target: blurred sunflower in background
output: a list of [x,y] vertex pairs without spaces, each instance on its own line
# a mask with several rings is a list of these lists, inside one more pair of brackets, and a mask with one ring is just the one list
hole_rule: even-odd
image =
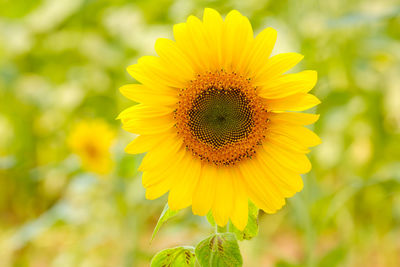
[[302,60],[303,56],[296,53],[285,53],[270,57],[278,34],[273,28],[266,28],[254,38],[250,21],[237,11],[231,11],[223,20],[218,12],[212,9],[205,9],[203,21],[191,15],[185,23],[175,25],[173,30],[175,41],[159,38],[154,46],[159,57],[147,56],[140,58],[137,64],[128,67],[128,72],[140,83],[123,86],[120,90],[123,95],[139,104],[125,110],[120,115],[124,130],[140,135],[126,147],[126,152],[134,154],[147,152],[139,168],[143,173],[142,180],[148,200],[158,198],[169,191],[168,204],[173,211],[191,206],[194,214],[204,216],[211,210],[217,225],[224,226],[230,220],[240,230],[246,226],[248,215],[248,199],[267,213],[274,213],[285,204],[285,198],[290,197],[303,188],[301,174],[307,173],[312,167],[305,154],[309,152],[308,148],[320,144],[320,138],[304,126],[314,123],[319,115],[290,112],[306,110],[320,103],[316,97],[308,93],[316,84],[317,72],[309,70],[291,74],[283,74]]
[[98,119],[96,120],[87,120],[77,123],[73,128],[68,138],[68,144],[72,151],[80,157],[83,169],[99,174],[106,174],[110,172],[113,164],[110,151],[110,148],[116,136],[115,132],[105,121]]

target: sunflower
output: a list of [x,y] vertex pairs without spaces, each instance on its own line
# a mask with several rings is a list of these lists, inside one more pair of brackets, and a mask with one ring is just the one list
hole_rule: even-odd
[[135,154],[147,152],[139,168],[143,172],[142,179],[147,199],[156,199],[168,192],[168,203],[171,210],[178,210],[192,205],[193,214],[205,216],[210,210],[218,226],[225,226],[229,220],[239,229],[245,229],[248,216],[248,199],[267,213],[274,213],[285,204],[285,199],[302,190],[303,183],[300,175],[310,171],[311,165],[306,155],[310,148],[320,143],[319,137],[304,126],[314,123],[319,115],[293,112],[306,110],[320,103],[316,97],[308,93],[317,82],[317,71],[308,70],[297,73],[284,74],[304,57],[297,53],[284,53],[270,57],[278,33],[273,28],[266,28],[254,38],[252,28],[248,19],[237,11],[231,11],[224,20],[216,10],[206,8],[204,12],[203,21],[191,15],[185,23],[175,24],[173,30],[175,41],[161,38],[156,40],[155,49],[159,56],[145,56],[139,59],[137,64],[127,67],[128,73],[141,83],[126,85],[119,89],[125,97],[140,103],[125,110],[119,116],[125,130],[140,135],[125,148],[127,153]]
[[78,123],[74,126],[68,138],[68,144],[71,150],[79,156],[82,162],[82,166],[85,170],[94,172],[98,174],[106,174],[110,172],[112,165],[112,161],[110,152],[110,148],[115,137],[115,131],[105,122],[101,120],[86,120]]

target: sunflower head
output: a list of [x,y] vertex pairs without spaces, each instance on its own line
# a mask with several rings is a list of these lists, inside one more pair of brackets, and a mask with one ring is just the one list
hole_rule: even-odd
[[312,166],[305,154],[309,152],[309,148],[320,143],[318,136],[303,126],[314,123],[319,115],[292,112],[309,109],[321,102],[309,92],[317,82],[316,72],[311,70],[287,74],[304,56],[296,53],[284,53],[270,57],[278,33],[273,28],[266,28],[255,37],[248,19],[236,11],[231,11],[224,20],[214,9],[205,9],[203,21],[191,15],[185,23],[175,25],[173,30],[175,41],[160,38],[155,43],[156,57],[147,56],[140,58],[137,64],[128,67],[128,72],[140,83],[123,86],[120,91],[128,98],[140,103],[123,111],[120,115],[124,130],[140,135],[125,148],[128,153],[147,153],[139,169],[143,172],[142,179],[147,199],[155,199],[169,191],[168,202],[171,210],[181,209],[191,205],[194,214],[205,215],[211,210],[217,224],[223,226],[230,220],[240,230],[247,225],[248,199],[268,213],[274,213],[285,204],[285,198],[290,197],[302,189],[303,183],[300,175],[309,171]]
[[110,150],[112,143],[115,138],[115,133],[108,124],[101,120],[89,120],[85,121],[81,121],[74,126],[68,138],[68,144],[71,150],[79,156],[82,162],[82,165],[84,169],[100,174],[106,174],[110,172],[112,165]]

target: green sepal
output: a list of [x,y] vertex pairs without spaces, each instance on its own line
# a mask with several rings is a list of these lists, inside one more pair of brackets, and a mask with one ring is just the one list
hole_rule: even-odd
[[206,217],[207,217],[207,219],[211,226],[215,227],[216,224],[211,211],[209,211]]
[[259,209],[250,201],[249,200],[248,213],[248,222],[246,226],[243,231],[238,230],[230,221],[229,224],[229,228],[231,232],[235,233],[237,239],[241,241],[244,240],[249,240],[258,235],[258,219]]
[[158,232],[160,228],[166,221],[172,217],[173,217],[180,211],[174,211],[170,210],[168,204],[166,204],[160,216],[155,228],[154,229],[150,243],[153,240],[155,236]]

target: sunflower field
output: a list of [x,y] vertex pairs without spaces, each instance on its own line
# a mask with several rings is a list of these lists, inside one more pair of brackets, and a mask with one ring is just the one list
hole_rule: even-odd
[[400,2],[396,0],[306,0],[302,1],[216,0],[31,0],[0,0],[0,267],[71,267],[157,266],[334,267],[400,267]]

